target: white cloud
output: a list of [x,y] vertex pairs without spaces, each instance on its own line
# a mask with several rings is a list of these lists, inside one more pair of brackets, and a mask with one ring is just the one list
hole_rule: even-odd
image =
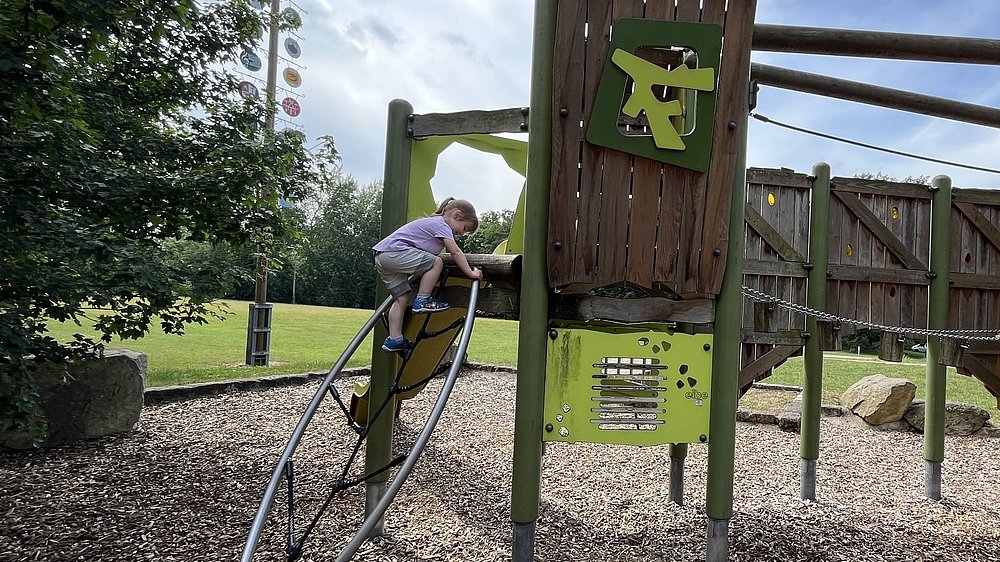
[[[343,156],[344,170],[365,183],[381,178],[383,172],[387,106],[393,98],[407,99],[418,113],[445,112],[527,106],[529,99],[534,1],[441,0],[427,3],[402,0],[299,0],[304,23],[301,30],[302,58],[302,113],[295,121],[304,127],[310,140],[322,135],[332,135]],[[791,124],[878,145],[964,163],[996,167],[1000,136],[998,130],[763,86],[757,112]],[[766,23],[978,37],[997,37],[995,22],[1000,20],[1000,3],[993,0],[844,0],[836,2],[805,0],[758,0],[757,23]],[[956,65],[754,52],[754,61],[987,105],[1000,107],[1000,68],[981,65]],[[821,139],[751,121],[748,164],[767,167],[788,167],[807,173],[817,161],[829,161],[836,175],[881,171],[892,176],[950,174],[958,185],[1000,187],[1000,176],[917,161]],[[471,199],[481,211],[513,207],[520,184],[497,156],[475,154],[466,147],[452,147],[443,154],[434,184],[436,198],[452,195]]]

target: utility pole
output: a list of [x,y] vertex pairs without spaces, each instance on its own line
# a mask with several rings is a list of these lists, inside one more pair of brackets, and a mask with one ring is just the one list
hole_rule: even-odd
[[[246,364],[253,366],[267,366],[269,361],[272,304],[267,302],[268,262],[265,245],[261,242],[257,247],[254,302],[249,305],[246,358]],[[275,103],[278,49],[278,22],[280,7],[280,0],[271,0],[269,14],[269,27],[265,93],[267,108],[264,134],[268,137],[273,136],[277,108]]]

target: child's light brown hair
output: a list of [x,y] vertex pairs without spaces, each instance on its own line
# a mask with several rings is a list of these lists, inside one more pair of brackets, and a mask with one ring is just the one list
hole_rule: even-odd
[[442,215],[450,211],[458,210],[461,216],[460,220],[467,222],[472,224],[472,229],[467,233],[470,234],[478,230],[479,222],[475,209],[469,201],[462,199],[456,199],[453,197],[449,197],[443,200],[435,212],[435,215]]

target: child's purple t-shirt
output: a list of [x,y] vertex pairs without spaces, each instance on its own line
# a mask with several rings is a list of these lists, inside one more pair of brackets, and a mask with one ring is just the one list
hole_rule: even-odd
[[402,226],[374,246],[373,250],[381,252],[402,250],[413,247],[421,249],[435,255],[439,254],[444,249],[444,239],[455,239],[451,228],[445,221],[443,215],[434,215],[429,217],[414,220]]

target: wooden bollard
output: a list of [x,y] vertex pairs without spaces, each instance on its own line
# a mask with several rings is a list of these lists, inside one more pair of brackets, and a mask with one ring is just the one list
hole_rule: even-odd
[[940,352],[938,356],[938,363],[942,365],[957,367],[963,367],[964,352],[968,347],[965,341],[955,338],[949,338],[945,337],[940,340]]
[[903,346],[904,340],[901,334],[894,332],[884,331],[881,335],[881,339],[879,351],[879,358],[886,361],[897,362],[901,362],[903,355]]
[[839,324],[829,320],[816,320],[817,330],[818,344],[820,351],[842,351],[841,333]]

